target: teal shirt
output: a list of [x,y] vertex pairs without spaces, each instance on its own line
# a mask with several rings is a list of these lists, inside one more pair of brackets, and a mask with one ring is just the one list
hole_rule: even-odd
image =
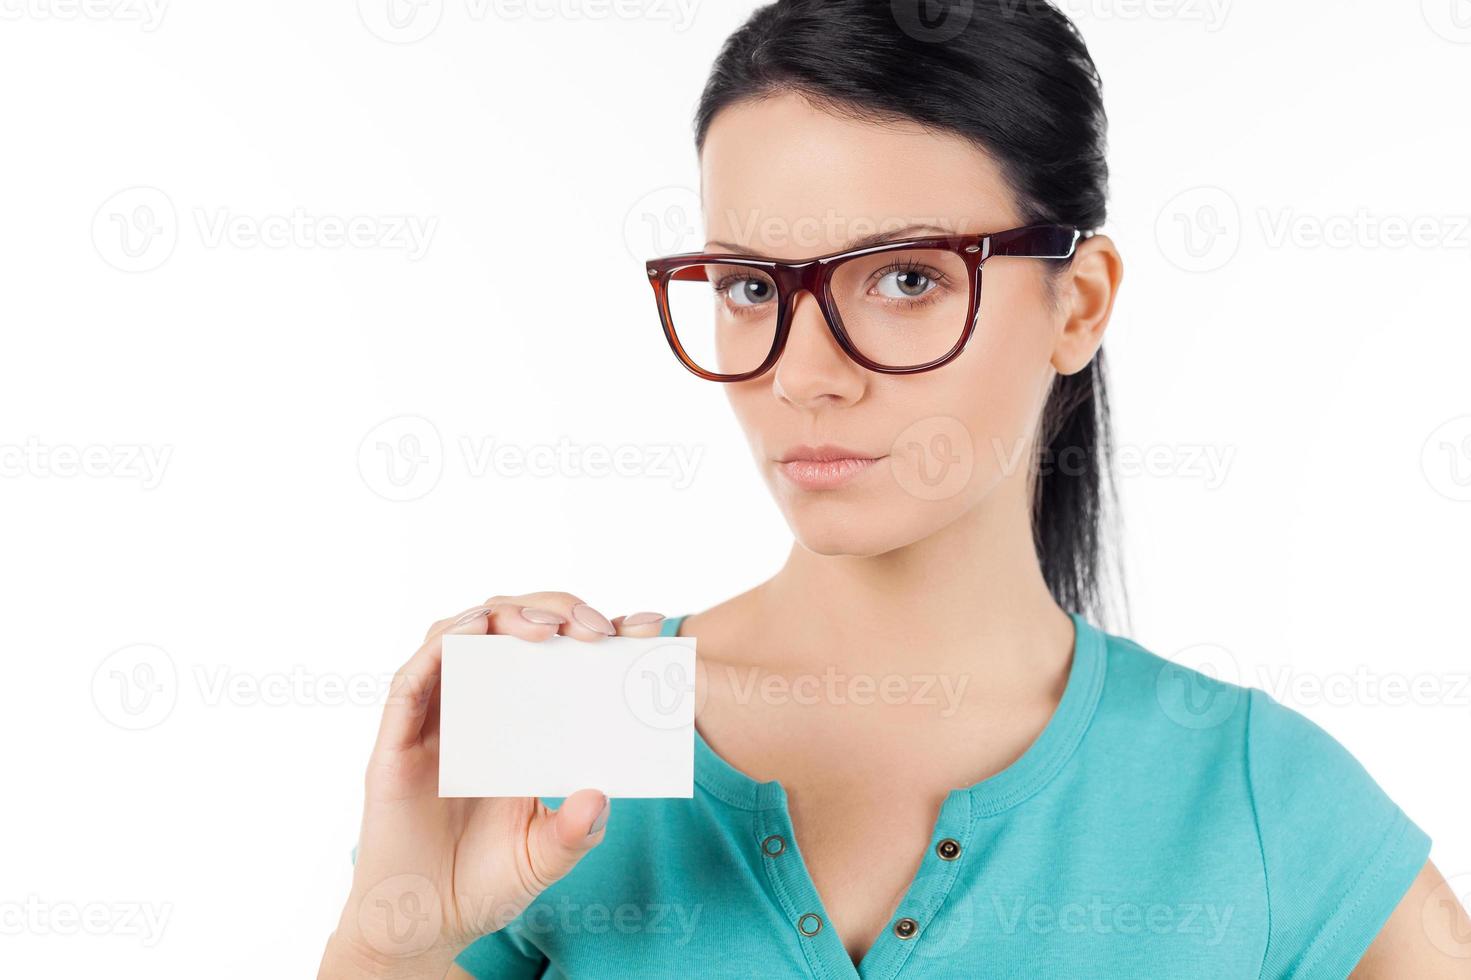
[[[505,928],[470,945],[456,962],[476,978],[865,978],[1148,978],[1346,978],[1428,858],[1430,842],[1342,746],[1309,720],[1260,691],[1218,682],[1169,662],[1074,615],[1076,642],[1064,695],[1045,730],[1016,763],[990,778],[947,794],[915,878],[883,931],[856,967],[830,924],[804,865],[781,784],[753,780],[716,755],[696,731],[693,799],[618,799],[604,841]],[[663,635],[677,635],[680,617],[666,620]]]

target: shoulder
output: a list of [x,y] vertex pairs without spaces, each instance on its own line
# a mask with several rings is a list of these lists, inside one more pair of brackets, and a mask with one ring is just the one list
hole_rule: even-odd
[[1107,664],[1095,725],[1102,751],[1125,754],[1162,782],[1150,789],[1158,798],[1190,799],[1198,820],[1222,820],[1216,805],[1227,802],[1231,820],[1250,821],[1265,882],[1270,926],[1263,977],[1347,975],[1428,860],[1430,841],[1340,741],[1304,714],[1277,701],[1265,691],[1245,684],[1229,651],[1205,643],[1166,659],[1128,638],[1101,633]]
[[1158,772],[1161,777],[1209,776],[1213,783],[1238,782],[1244,791],[1251,716],[1256,691],[1236,682],[1240,675],[1228,650],[1212,644],[1199,644],[1164,657],[1136,641],[1089,626],[1101,666],[1102,683],[1088,741],[1108,752],[1145,757],[1169,764]]
[[[1222,647],[1202,643],[1165,658],[1130,639],[1098,631],[1106,664],[1094,726],[1140,746],[1157,757],[1181,765],[1191,761],[1214,762],[1221,771],[1238,771],[1264,835],[1279,832],[1304,822],[1330,825],[1340,831],[1366,826],[1383,829],[1400,811],[1351,752],[1322,726],[1258,688],[1239,683],[1242,673],[1234,657]],[[1118,739],[1110,739],[1110,749],[1119,751]]]

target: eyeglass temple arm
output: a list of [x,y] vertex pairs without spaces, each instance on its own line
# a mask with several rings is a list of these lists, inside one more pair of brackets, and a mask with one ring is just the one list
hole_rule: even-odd
[[1066,259],[1073,255],[1078,241],[1091,236],[1092,232],[1064,226],[1048,225],[1039,225],[1014,230],[987,237],[983,258],[998,255],[1039,258]]

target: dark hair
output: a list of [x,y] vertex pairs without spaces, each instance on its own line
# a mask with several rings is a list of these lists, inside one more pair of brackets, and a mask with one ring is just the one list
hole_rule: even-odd
[[[1092,231],[1107,217],[1106,124],[1099,73],[1080,35],[1066,15],[1042,0],[972,0],[940,5],[927,0],[780,0],[758,9],[722,46],[701,97],[695,120],[696,147],[701,151],[713,117],[726,105],[794,92],[821,109],[856,118],[908,120],[965,137],[994,158],[1015,195],[1024,223],[1059,223]],[[1105,619],[1103,576],[1106,502],[1114,496],[1103,351],[1082,371],[1056,379],[1041,418],[1032,515],[1034,538],[1046,583],[1062,608]]]

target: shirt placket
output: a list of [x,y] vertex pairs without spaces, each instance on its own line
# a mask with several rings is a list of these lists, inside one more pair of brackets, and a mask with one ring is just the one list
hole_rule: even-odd
[[964,789],[950,792],[942,806],[916,875],[885,928],[865,955],[860,965],[861,980],[892,980],[902,975],[911,964],[910,974],[923,977],[925,962],[951,964],[957,938],[963,943],[968,939],[972,924],[968,919],[969,906],[957,911],[946,904],[963,866],[971,855],[976,824],[970,793]]
[[784,792],[775,782],[762,785],[763,800],[755,815],[753,847],[758,851],[771,893],[815,977],[831,980],[889,980],[898,976],[916,949],[924,949],[925,934],[935,926],[968,849],[973,826],[969,793],[954,791],[945,800],[917,874],[895,912],[856,968],[832,926],[797,846]]

